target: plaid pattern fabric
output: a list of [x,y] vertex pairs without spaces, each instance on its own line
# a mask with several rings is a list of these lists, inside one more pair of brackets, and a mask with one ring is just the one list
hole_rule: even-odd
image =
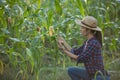
[[103,62],[103,58],[101,52],[101,46],[97,39],[95,38],[91,38],[91,39],[87,41],[82,45],[84,46],[80,46],[82,47],[76,49],[72,48],[71,51],[73,53],[76,55],[78,55],[77,62],[78,63],[84,63],[86,69],[89,75],[93,75],[97,72],[96,71],[105,69],[104,68]]

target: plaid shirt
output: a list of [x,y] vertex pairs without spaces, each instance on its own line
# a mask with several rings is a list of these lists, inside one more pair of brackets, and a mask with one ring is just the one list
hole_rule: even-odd
[[101,46],[97,39],[93,37],[93,38],[90,39],[83,44],[83,46],[80,46],[82,47],[76,49],[72,48],[71,51],[73,53],[76,55],[78,55],[77,62],[78,63],[84,63],[86,69],[89,75],[90,76],[95,74],[96,72],[96,71],[100,70],[104,70],[103,59],[101,52]]

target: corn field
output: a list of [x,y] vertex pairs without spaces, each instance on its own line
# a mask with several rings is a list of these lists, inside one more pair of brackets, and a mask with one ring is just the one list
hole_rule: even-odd
[[[74,23],[75,19],[81,19],[85,16],[89,15],[93,16],[97,18],[99,27],[102,29],[103,37],[103,52],[104,59],[105,69],[109,71],[111,75],[111,80],[119,80],[120,78],[120,0],[0,0],[0,80],[70,80],[66,70],[68,66],[75,66],[75,62],[71,62],[71,60],[65,55],[59,51],[57,46],[56,37],[59,35],[64,37],[68,43],[72,46],[78,46],[82,44],[85,39],[81,35],[79,30],[79,26]],[[78,66],[82,66],[82,63],[81,65]]]

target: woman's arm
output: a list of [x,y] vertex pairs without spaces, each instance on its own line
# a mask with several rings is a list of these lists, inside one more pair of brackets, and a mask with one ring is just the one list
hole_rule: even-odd
[[62,43],[64,47],[69,51],[72,49],[70,45],[67,43],[63,37],[59,36],[58,39],[59,43],[61,40],[61,45]]
[[70,51],[72,49],[70,45],[65,41],[63,45],[64,45],[67,50]]
[[74,59],[77,60],[78,56],[78,55],[73,54],[70,52],[64,49],[63,48],[63,52],[66,53],[69,57]]
[[[72,48],[66,43],[63,45],[59,39],[58,43],[58,47],[62,52],[67,54],[70,58],[77,60],[78,56],[78,55],[73,54],[71,51]],[[64,45],[68,46],[67,47],[67,49],[66,49]],[[67,50],[68,49],[70,50]]]

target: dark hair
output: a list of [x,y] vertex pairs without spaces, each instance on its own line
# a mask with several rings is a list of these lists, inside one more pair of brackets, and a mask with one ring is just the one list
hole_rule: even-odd
[[102,47],[102,33],[99,31],[92,30],[92,34],[93,33],[95,38],[98,40]]

